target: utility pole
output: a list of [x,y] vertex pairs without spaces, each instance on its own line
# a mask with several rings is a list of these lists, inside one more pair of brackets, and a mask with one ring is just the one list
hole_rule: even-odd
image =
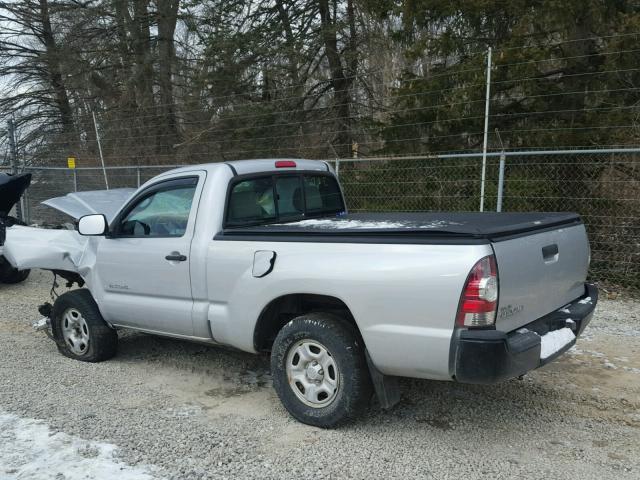
[[498,191],[497,195],[497,199],[496,212],[501,212],[502,211],[504,184],[505,167],[506,159],[505,148],[500,135],[498,127],[497,129],[496,127],[495,132],[501,146],[501,150],[499,168]]
[[106,190],[110,190],[109,189],[108,179],[105,165],[104,158],[101,146],[101,142],[98,128],[96,120],[95,114],[96,113],[92,112],[92,116],[95,130],[97,143],[103,171]]
[[489,111],[490,97],[491,70],[492,56],[492,50],[489,46],[487,58],[486,81],[485,115],[484,124],[484,133],[483,148],[482,165],[481,184],[480,207],[479,211],[484,212],[485,187],[486,171],[486,158],[488,142]]
[[[18,160],[16,139],[15,132],[15,123],[12,117],[8,122],[8,132],[10,151],[10,155],[12,168],[12,172],[14,175],[18,173]],[[16,205],[16,217],[22,221],[23,219],[22,210],[23,212],[22,203],[22,198]]]

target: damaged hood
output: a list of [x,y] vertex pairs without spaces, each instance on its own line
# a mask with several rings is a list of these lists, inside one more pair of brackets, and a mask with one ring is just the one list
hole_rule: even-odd
[[64,196],[54,198],[41,202],[46,205],[62,212],[77,220],[82,216],[97,213],[104,214],[110,223],[117,213],[127,200],[132,196],[136,189],[132,188],[123,188],[119,189],[77,192],[71,193]]

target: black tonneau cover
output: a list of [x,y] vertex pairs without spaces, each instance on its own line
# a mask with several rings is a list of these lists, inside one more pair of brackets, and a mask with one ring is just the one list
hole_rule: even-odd
[[530,212],[526,213],[466,212],[426,212],[422,213],[380,213],[352,214],[329,218],[325,217],[273,224],[228,228],[215,238],[222,240],[245,240],[256,239],[280,241],[310,241],[321,238],[325,241],[360,241],[385,239],[390,242],[413,243],[451,241],[458,243],[485,243],[489,241],[498,241],[538,231],[581,223],[581,217],[575,213],[542,213]]

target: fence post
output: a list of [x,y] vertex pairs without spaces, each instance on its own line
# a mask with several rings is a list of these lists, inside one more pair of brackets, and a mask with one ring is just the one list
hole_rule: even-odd
[[92,112],[92,116],[93,120],[97,144],[101,161],[103,171],[106,190],[109,190],[109,187],[107,173],[105,166],[104,158],[101,146],[100,136],[95,116],[95,112]]
[[141,184],[141,173],[139,165],[138,167],[136,167],[137,184],[137,188],[139,188]]
[[[18,173],[18,160],[17,147],[15,133],[15,123],[12,117],[8,122],[8,133],[10,150],[12,170],[13,175]],[[20,220],[24,220],[23,215],[23,204],[24,200],[22,197],[16,205],[16,217]]]
[[488,139],[489,106],[490,100],[491,67],[492,50],[489,46],[487,58],[486,83],[485,114],[484,123],[484,131],[483,148],[482,165],[481,184],[480,207],[479,211],[484,212],[485,185],[486,171],[486,159]]
[[335,171],[336,177],[340,178],[339,177],[340,159],[337,157],[336,157],[335,162]]
[[73,176],[74,192],[77,192],[78,190],[78,184],[77,171],[75,168],[72,170]]
[[24,203],[23,218],[23,220],[28,226],[31,222],[31,210],[29,196],[29,192],[27,188],[24,193],[22,199]]
[[503,196],[504,182],[505,164],[506,156],[504,150],[503,150],[500,156],[499,169],[498,190],[497,197],[497,201],[496,212],[502,212]]

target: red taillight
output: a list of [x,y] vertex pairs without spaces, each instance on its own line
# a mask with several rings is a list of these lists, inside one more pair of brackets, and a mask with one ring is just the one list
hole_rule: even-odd
[[295,161],[287,160],[280,160],[275,162],[275,167],[278,168],[296,168],[296,163]]
[[497,269],[495,257],[491,255],[480,259],[472,269],[467,278],[460,302],[456,322],[459,327],[484,327],[493,325],[495,322],[498,297],[498,292]]

